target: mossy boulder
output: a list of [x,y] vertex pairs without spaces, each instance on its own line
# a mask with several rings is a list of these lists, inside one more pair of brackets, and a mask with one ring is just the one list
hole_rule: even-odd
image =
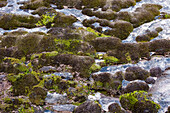
[[44,37],[42,35],[38,35],[33,33],[30,33],[26,35],[21,37],[21,38],[17,40],[16,45],[21,52],[22,50],[25,54],[25,55],[36,52],[38,51],[38,47],[40,40]]
[[2,38],[1,42],[2,40],[2,47],[8,47],[6,48],[10,47],[15,46],[15,43],[18,37],[13,35],[9,35],[2,37]]
[[118,60],[119,58],[119,63],[126,63],[130,62],[128,63],[136,62],[139,60],[140,56],[139,49],[139,45],[134,43],[121,43],[119,47],[115,49],[107,51],[108,56],[113,56],[117,58]]
[[22,109],[24,111],[28,111],[26,112],[30,113],[34,112],[34,108],[31,106],[30,102],[26,97],[22,96],[21,98],[17,97],[8,97],[2,98],[2,100],[0,104],[0,108],[1,112],[7,112],[20,111]]
[[46,89],[42,87],[37,86],[35,87],[34,87],[29,95],[29,100],[34,104],[39,105],[43,105],[46,97],[47,95],[47,90]]
[[18,27],[33,28],[37,26],[35,24],[38,22],[39,18],[33,16],[23,15],[7,14],[2,14],[2,16],[0,18],[0,27],[7,30],[12,29],[16,29]]
[[[44,35],[41,40],[41,37],[39,42],[38,43],[37,41],[38,47],[36,51],[41,52],[46,52],[44,51],[48,52],[55,51],[56,50],[56,46],[55,37],[51,36]],[[41,36],[36,35],[39,37]]]
[[60,62],[58,63],[72,66],[74,71],[80,72],[80,76],[84,77],[88,77],[90,76],[89,73],[89,69],[95,61],[94,62],[94,58],[87,56],[80,56],[68,54],[59,54],[61,55],[57,55],[54,59],[54,62]]
[[3,60],[3,61],[0,65],[1,68],[0,69],[1,72],[12,73],[18,74],[20,72],[25,72],[29,71],[29,68],[24,64],[25,60],[24,56],[22,59],[19,59],[11,57],[5,57]]
[[145,70],[140,67],[128,67],[126,70],[125,76],[125,80],[131,81],[134,80],[139,79],[140,80],[144,80],[150,76],[150,73],[149,72]]
[[33,88],[33,86],[37,85],[39,82],[39,80],[36,75],[32,74],[19,74],[21,75],[17,75],[16,77],[11,75],[11,77],[9,74],[8,79],[9,77],[11,81],[13,86],[13,91],[14,95],[28,95]]
[[[73,23],[77,21],[77,18],[71,15],[69,16],[64,15],[66,14],[59,14],[61,15],[56,15],[54,19],[54,26],[52,27],[63,27],[72,26]],[[63,25],[63,23],[64,23],[64,24]]]
[[119,90],[119,89],[121,86],[121,82],[122,82],[120,78],[119,78],[117,74],[113,75],[115,74],[108,73],[102,72],[104,73],[97,74],[93,74],[92,77],[94,79],[94,83],[93,83],[92,87],[97,90],[107,90],[105,91]]
[[99,106],[100,105],[92,101],[87,101],[85,102],[79,106],[74,110],[74,113],[93,113],[91,112],[96,113],[101,113],[101,107]]
[[151,100],[148,93],[143,91],[133,91],[135,92],[128,93],[120,96],[120,101],[121,105],[124,109],[132,111],[132,113],[145,113],[143,112],[157,113],[160,108],[160,105],[156,103]]
[[95,63],[90,67],[90,71],[92,72],[96,72],[100,70],[101,68],[101,66]]

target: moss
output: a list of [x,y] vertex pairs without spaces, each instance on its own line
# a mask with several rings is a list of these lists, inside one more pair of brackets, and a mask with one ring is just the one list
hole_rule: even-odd
[[128,63],[132,63],[132,60],[128,51],[125,55],[126,59]]
[[34,113],[35,111],[33,107],[27,108],[27,109],[23,107],[25,106],[21,106],[18,110],[19,113]]
[[93,33],[98,37],[110,37],[110,35],[107,35],[100,33],[89,27],[87,27],[87,31]]
[[119,59],[116,58],[112,56],[105,56],[104,59],[105,63],[108,64],[112,65],[113,64],[118,63]]
[[165,14],[165,19],[169,19],[170,18],[170,14]]
[[[56,15],[55,14],[53,15],[47,13],[47,14],[41,16],[41,20],[37,22],[39,23],[36,23],[37,26],[41,26],[45,25],[46,26],[48,24],[53,22]],[[49,25],[52,26],[52,25],[53,24]]]
[[82,40],[78,40],[74,39],[73,40],[71,39],[69,40],[55,39],[56,47],[57,51],[62,52],[62,53],[65,52],[72,52],[76,54],[77,54],[77,49],[80,45]]
[[95,63],[90,67],[90,72],[96,72],[100,70],[101,68],[101,66]]

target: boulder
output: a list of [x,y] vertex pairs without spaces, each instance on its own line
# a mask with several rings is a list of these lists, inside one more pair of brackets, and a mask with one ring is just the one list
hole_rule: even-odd
[[114,37],[100,37],[102,38],[97,38],[91,41],[91,45],[93,45],[93,46],[96,50],[100,52],[100,51],[102,52],[106,51],[105,52],[109,50],[115,49],[120,46],[121,42],[122,41],[118,38]]
[[155,79],[151,77],[149,77],[144,81],[149,84],[154,84],[155,83]]
[[39,105],[43,105],[45,101],[45,99],[47,95],[47,90],[45,88],[37,86],[38,87],[34,87],[29,95],[29,100],[34,104]]
[[121,89],[122,80],[122,76],[119,72],[119,75],[118,73],[114,75],[114,74],[103,72],[104,73],[97,74],[93,74],[92,77],[94,80],[94,82],[92,86],[94,89],[101,90],[111,91],[114,90],[119,90],[120,87]]
[[162,71],[160,67],[157,67],[150,69],[150,76],[155,77],[160,77],[162,75]]
[[145,70],[140,67],[128,67],[126,70],[125,76],[125,80],[126,80],[130,81],[138,79],[140,80],[144,80],[151,75],[150,74],[149,72]]
[[128,92],[126,93],[130,92],[142,90],[146,91],[150,90],[149,89],[148,83],[147,85],[145,82],[132,82],[128,84],[125,88],[125,92]]
[[13,29],[15,29],[19,27],[32,28],[36,27],[36,24],[40,18],[32,16],[24,15],[7,14],[2,14],[0,18],[0,27],[6,30]]
[[110,105],[109,106],[108,108],[110,113],[125,113],[125,111],[121,109],[121,108],[118,103],[114,103]]
[[148,93],[143,91],[135,91],[133,92],[121,95],[120,97],[120,101],[121,105],[125,110],[129,110],[133,112],[132,113],[157,113],[160,108],[160,105],[156,103],[151,100]]
[[92,101],[87,101],[85,102],[79,106],[74,110],[74,113],[101,113],[101,107],[96,103]]

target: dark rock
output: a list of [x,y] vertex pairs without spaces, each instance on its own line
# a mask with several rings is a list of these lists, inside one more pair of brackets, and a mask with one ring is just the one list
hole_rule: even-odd
[[156,52],[158,54],[163,54],[164,56],[164,53],[170,51],[170,40],[163,39],[161,40],[155,40],[151,42],[150,41],[149,51],[152,52]]
[[43,105],[45,101],[45,99],[47,95],[47,90],[45,88],[41,87],[34,87],[32,91],[29,95],[29,100],[34,104],[39,105]]
[[79,106],[74,110],[74,113],[101,113],[101,109],[99,105],[96,103],[92,101],[87,101],[85,102]]
[[124,21],[120,20],[114,22],[110,24],[109,23],[109,27],[113,28],[111,30],[107,30],[103,33],[107,35],[112,35],[113,37],[113,35],[121,39],[121,40],[126,39],[133,30],[133,27],[131,23],[129,22]]
[[155,80],[151,77],[149,77],[144,81],[149,84],[154,84],[155,82]]
[[124,113],[126,112],[122,110],[118,103],[114,103],[110,105],[109,106],[108,108],[110,113]]
[[155,77],[160,77],[162,75],[162,71],[160,67],[157,67],[150,69],[150,76]]
[[91,41],[91,43],[93,46],[97,51],[102,51],[100,52],[111,50],[116,48],[120,46],[121,42],[121,40],[115,37],[100,37],[102,38],[97,38]]
[[133,82],[131,83],[130,83],[126,86],[125,91],[126,92],[130,92],[142,90],[147,91],[149,90],[149,88],[148,84],[144,83],[146,82]]
[[139,79],[140,80],[144,80],[151,75],[150,74],[149,72],[145,70],[140,67],[128,67],[126,70],[125,76],[125,80],[130,80],[128,81]]

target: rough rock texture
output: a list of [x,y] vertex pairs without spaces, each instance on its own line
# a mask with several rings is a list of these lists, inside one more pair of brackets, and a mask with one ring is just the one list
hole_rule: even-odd
[[80,76],[85,77],[91,76],[89,74],[89,69],[92,65],[94,63],[94,59],[92,57],[86,56],[80,56],[68,54],[60,54],[62,55],[58,55],[55,57],[55,61],[53,62],[58,62],[62,64],[69,65],[71,65],[72,66],[74,71],[76,71],[80,72]]
[[105,52],[109,50],[115,49],[120,46],[121,42],[121,40],[115,37],[100,37],[102,38],[97,38],[91,41],[91,43],[95,49],[99,52],[102,51],[100,52]]
[[121,108],[118,103],[114,103],[110,105],[109,106],[108,108],[110,113],[125,113],[125,111],[121,109]]
[[152,31],[148,30],[147,29],[143,35],[141,35],[137,36],[136,39],[137,42],[145,42],[149,41],[154,38],[158,36],[158,33],[162,31],[163,29],[159,27],[157,28],[156,29]]
[[92,77],[94,80],[93,86],[92,87],[97,90],[107,90],[105,91],[119,90],[120,87],[121,89],[122,78],[122,74],[117,74],[119,73],[115,74],[108,73],[102,72],[104,73],[97,74],[93,74]]
[[125,91],[126,92],[130,92],[142,90],[147,91],[149,90],[149,88],[148,84],[144,83],[146,82],[133,82],[131,83],[130,83],[126,86]]
[[96,103],[92,101],[87,101],[85,102],[79,106],[75,109],[74,113],[101,113],[101,109],[99,105]]
[[7,14],[2,14],[2,16],[0,18],[0,27],[7,30],[12,29],[16,29],[18,27],[33,28],[37,26],[35,24],[38,22],[39,18],[31,16],[23,15]]
[[129,80],[130,81],[138,79],[143,80],[144,80],[151,75],[150,74],[149,72],[145,70],[140,67],[130,67],[126,69],[125,78],[125,80]]
[[149,84],[154,84],[155,83],[155,79],[151,78],[153,77],[149,77],[144,81]]
[[150,75],[153,77],[160,77],[162,75],[162,71],[160,67],[157,67],[150,69]]

